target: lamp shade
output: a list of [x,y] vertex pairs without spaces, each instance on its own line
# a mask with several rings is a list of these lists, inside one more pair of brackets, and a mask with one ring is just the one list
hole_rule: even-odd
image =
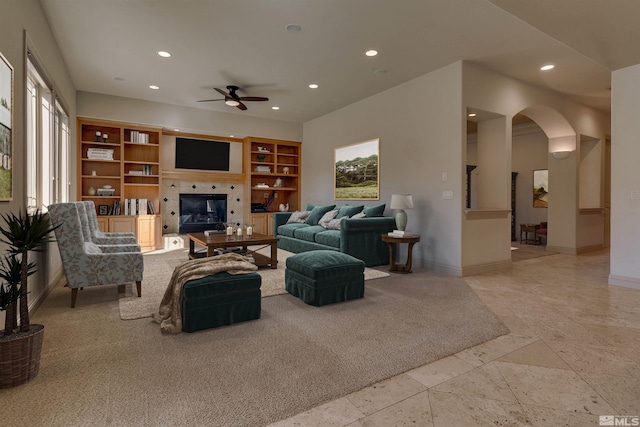
[[393,194],[391,198],[390,207],[392,209],[413,209],[413,204],[412,195]]

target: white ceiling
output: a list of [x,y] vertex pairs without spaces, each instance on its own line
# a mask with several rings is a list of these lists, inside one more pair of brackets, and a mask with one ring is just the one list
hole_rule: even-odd
[[[640,1],[628,0],[298,0],[40,0],[77,90],[302,123],[464,58],[529,83],[569,95],[580,102],[605,111],[610,111],[610,71],[640,62],[640,27],[634,23],[640,15]],[[242,87],[241,96],[269,96],[269,102],[247,102],[247,112],[218,102],[200,103],[196,100],[219,98],[213,87],[223,88],[231,83]],[[286,24],[297,24],[303,28],[298,34],[285,31]],[[555,63],[555,70],[543,73],[538,68],[545,63]],[[380,51],[377,57],[367,58],[363,52],[372,48]],[[169,51],[173,56],[167,59],[157,56],[159,50]],[[410,98],[399,108],[412,108]],[[319,89],[308,89],[309,83],[318,83]],[[160,90],[149,90],[151,83],[160,86]],[[376,75],[374,70],[386,70],[386,74]]]

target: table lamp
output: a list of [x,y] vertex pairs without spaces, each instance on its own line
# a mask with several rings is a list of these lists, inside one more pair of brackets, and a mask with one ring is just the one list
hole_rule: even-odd
[[398,230],[403,231],[405,230],[407,223],[407,215],[404,209],[413,209],[413,204],[412,195],[393,194],[391,198],[390,207],[392,209],[397,209],[398,211],[395,218],[396,220],[396,225]]

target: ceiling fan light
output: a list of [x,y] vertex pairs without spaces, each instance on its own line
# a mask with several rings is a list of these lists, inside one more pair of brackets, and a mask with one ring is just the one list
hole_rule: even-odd
[[235,100],[231,99],[227,100],[225,100],[225,104],[232,107],[237,107],[239,104],[239,102]]

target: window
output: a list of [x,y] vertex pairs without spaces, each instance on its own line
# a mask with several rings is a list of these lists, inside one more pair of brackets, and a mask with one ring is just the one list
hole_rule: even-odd
[[27,207],[30,212],[39,209],[44,212],[47,206],[52,203],[65,202],[69,200],[70,186],[69,159],[69,143],[70,139],[69,118],[56,95],[31,56],[29,55],[27,79],[27,133],[26,137],[27,145]]

